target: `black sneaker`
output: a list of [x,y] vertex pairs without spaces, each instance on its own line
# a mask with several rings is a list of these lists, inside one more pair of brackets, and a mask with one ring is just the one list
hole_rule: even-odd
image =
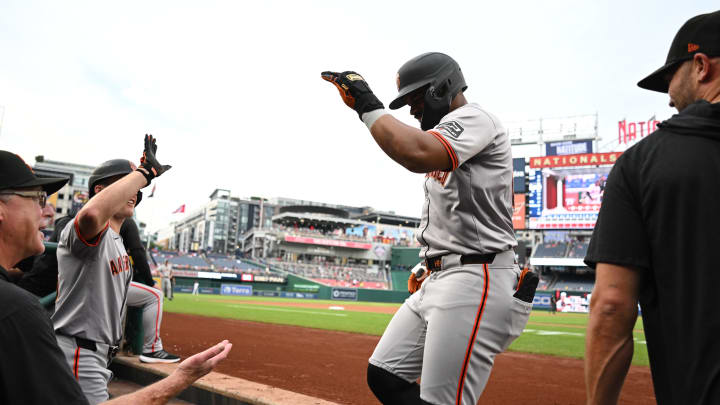
[[180,361],[180,357],[169,353],[163,350],[159,350],[154,352],[148,353],[144,353],[139,356],[140,361],[146,363],[174,363]]

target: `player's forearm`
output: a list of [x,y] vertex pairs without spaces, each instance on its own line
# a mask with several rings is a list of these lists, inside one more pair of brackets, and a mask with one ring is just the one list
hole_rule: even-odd
[[141,173],[135,171],[108,186],[95,196],[82,208],[78,214],[78,222],[82,235],[86,237],[94,237],[103,229],[111,217],[116,213],[134,197],[141,188],[145,186],[147,182],[145,178]]
[[133,393],[119,397],[104,403],[110,405],[145,405],[164,404],[179,394],[193,383],[195,380],[190,380],[183,376],[182,373],[174,372],[164,379]]
[[407,125],[393,117],[392,115],[386,114],[377,119],[372,126],[371,133],[376,142],[387,155],[402,166],[415,173],[425,173],[434,170],[428,163],[427,155],[429,151],[424,146],[423,138],[429,135],[421,130]]
[[585,376],[587,399],[587,405],[616,404],[632,359],[634,348],[632,330],[637,314],[636,306],[631,306],[597,300],[593,297],[589,323],[587,331],[585,369]]

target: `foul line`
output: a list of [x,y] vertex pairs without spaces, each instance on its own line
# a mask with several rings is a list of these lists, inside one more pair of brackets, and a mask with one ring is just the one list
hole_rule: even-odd
[[[547,330],[529,329],[524,329],[523,333],[524,332],[531,333],[541,336],[573,336],[582,337],[586,335],[583,333],[572,332],[554,331]],[[643,340],[633,337],[634,342],[641,344],[646,344],[646,340]]]
[[254,305],[228,305],[229,307],[238,308],[253,309],[270,311],[289,312],[299,313],[306,314],[314,314],[330,316],[335,316],[344,317],[348,316],[347,314],[329,313],[310,311],[293,310],[276,308],[272,308],[262,307]]

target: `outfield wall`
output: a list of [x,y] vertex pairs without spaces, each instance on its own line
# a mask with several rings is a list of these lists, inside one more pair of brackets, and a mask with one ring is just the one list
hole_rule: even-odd
[[251,288],[252,294],[246,294],[237,288],[238,295],[249,295],[275,297],[314,298],[318,299],[346,301],[384,302],[402,303],[410,294],[406,291],[384,290],[326,286],[311,280],[291,274],[286,274],[287,281],[285,284],[271,283],[242,282],[234,280],[224,280],[183,277],[176,277],[175,292],[191,292],[196,281],[199,285],[199,294],[221,294],[222,286],[247,286]]

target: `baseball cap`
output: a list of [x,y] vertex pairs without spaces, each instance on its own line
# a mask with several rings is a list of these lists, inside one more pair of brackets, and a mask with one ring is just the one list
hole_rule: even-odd
[[69,178],[59,177],[39,177],[35,175],[31,167],[24,162],[22,158],[15,154],[4,150],[0,150],[0,190],[19,188],[24,188],[40,186],[49,195],[56,192],[68,182]]
[[660,68],[639,82],[638,86],[645,89],[666,93],[668,92],[669,83],[666,79],[666,75],[672,72],[684,62],[693,58],[696,53],[703,53],[710,57],[720,56],[720,10],[712,13],[703,14],[693,17],[684,24],[677,33],[672,43],[664,66]]

